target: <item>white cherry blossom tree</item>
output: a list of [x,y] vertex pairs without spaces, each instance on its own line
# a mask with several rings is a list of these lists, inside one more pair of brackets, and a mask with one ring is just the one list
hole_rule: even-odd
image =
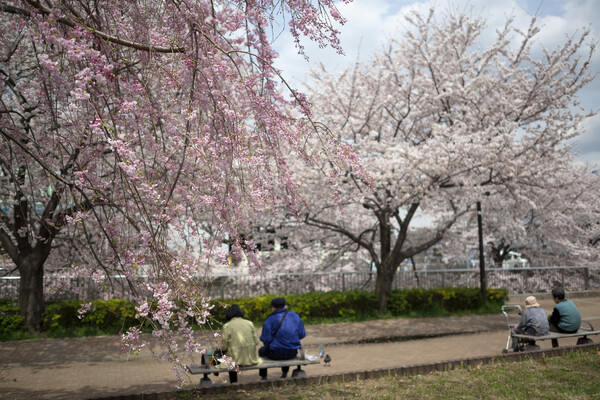
[[[508,257],[509,251],[516,251],[525,255],[533,266],[580,265],[593,265],[599,257],[598,249],[592,240],[600,234],[600,206],[597,200],[600,195],[599,175],[586,167],[573,164],[571,171],[565,171],[559,182],[550,187],[538,188],[532,186],[525,201],[516,202],[509,196],[491,196],[483,198],[483,228],[487,265],[501,267],[504,260]],[[476,213],[471,213],[451,229],[442,242],[442,251],[446,259],[458,259],[471,249],[476,248],[478,243]]]
[[[586,168],[577,168],[573,175],[564,177],[564,184],[555,190],[545,191],[538,191],[539,201],[524,214],[521,221],[525,222],[525,234],[522,238],[516,237],[521,248],[520,252],[529,258],[533,265],[543,266],[554,265],[569,265],[584,266],[597,265],[600,254],[600,249],[593,240],[600,236],[600,203],[598,199],[600,195],[600,176]],[[506,236],[508,242],[512,236]]]
[[[380,309],[384,310],[395,272],[402,261],[433,246],[463,217],[474,210],[476,202],[491,198],[508,199],[517,204],[527,202],[532,191],[553,190],[572,166],[572,153],[566,141],[581,134],[581,121],[591,114],[578,108],[577,92],[594,77],[589,74],[589,62],[594,46],[588,39],[588,31],[576,33],[557,48],[535,52],[535,39],[538,29],[534,18],[526,32],[516,29],[509,18],[499,30],[492,44],[484,46],[478,41],[486,20],[461,14],[440,18],[432,11],[427,15],[412,14],[407,19],[410,27],[404,36],[393,39],[368,62],[360,62],[340,74],[330,74],[324,68],[314,72],[310,93],[313,114],[341,140],[354,145],[364,166],[372,176],[370,181],[361,180],[350,166],[343,174],[331,172],[331,179],[338,178],[333,202],[325,192],[323,180],[304,168],[298,174],[304,184],[305,202],[302,212],[308,225],[335,233],[367,251],[377,269],[377,287]],[[412,235],[412,227],[423,218],[430,234]],[[329,164],[323,163],[319,167],[329,172]],[[315,150],[321,144],[313,142]]]

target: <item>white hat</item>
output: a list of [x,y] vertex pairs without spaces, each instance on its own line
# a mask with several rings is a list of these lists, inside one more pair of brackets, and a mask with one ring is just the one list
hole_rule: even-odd
[[525,299],[525,308],[538,307],[540,307],[540,304],[539,304],[534,296],[530,296]]

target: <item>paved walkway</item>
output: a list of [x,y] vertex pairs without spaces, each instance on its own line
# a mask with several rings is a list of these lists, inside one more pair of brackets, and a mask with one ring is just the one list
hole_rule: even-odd
[[[169,364],[156,362],[148,351],[136,356],[128,356],[121,353],[118,337],[89,338],[36,340],[0,343],[0,399],[82,399],[144,393],[169,392],[176,384]],[[501,314],[442,318],[380,320],[356,323],[327,324],[307,326],[307,338],[302,342],[308,354],[317,354],[320,345],[324,345],[332,359],[331,366],[313,365],[304,367],[310,376],[396,367],[470,357],[497,355],[506,346],[507,332],[506,318]],[[596,328],[600,327],[600,297],[574,298],[584,318],[591,321]],[[240,382],[258,381],[257,371],[247,371],[240,375]],[[212,378],[214,384],[227,384],[227,374]],[[542,300],[540,305],[548,311],[554,306],[551,300]],[[187,387],[198,385],[199,376],[193,376]],[[560,345],[574,345],[576,340],[563,340]],[[270,379],[277,379],[277,371],[269,371]],[[542,348],[549,348],[551,343],[539,342]]]

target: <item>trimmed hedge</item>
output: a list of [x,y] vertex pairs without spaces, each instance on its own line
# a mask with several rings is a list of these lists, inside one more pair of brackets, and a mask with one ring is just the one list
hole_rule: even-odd
[[[499,312],[507,296],[507,291],[503,289],[488,289],[488,304],[486,308],[481,308],[480,290],[468,288],[446,288],[427,290],[418,289],[394,290],[388,295],[388,313],[383,315],[378,312],[378,296],[373,292],[356,290],[343,292],[313,292],[300,295],[290,295],[284,296],[290,308],[299,314],[306,323],[341,320],[350,321],[357,321],[381,317],[416,316],[430,315],[441,316],[459,312]],[[133,304],[127,300],[112,299],[105,301],[92,301],[91,309],[80,320],[78,311],[85,302],[78,300],[52,302],[47,304],[43,315],[44,329],[50,336],[88,335],[101,333],[106,334],[114,334],[140,324],[135,317],[136,312]],[[229,299],[214,299],[212,314],[215,322],[224,321],[226,308],[232,304],[239,304],[245,313],[245,317],[257,324],[261,324],[271,312],[271,300],[278,296],[270,295],[251,298]],[[10,337],[10,333],[21,330],[23,319],[19,314],[18,308],[9,300],[0,300],[0,340]]]
[[43,317],[43,326],[45,331],[51,332],[56,329],[61,328],[71,329],[80,328],[102,331],[124,331],[133,326],[139,325],[139,321],[135,317],[136,312],[134,304],[127,300],[113,299],[104,301],[102,300],[91,301],[91,305],[90,311],[84,314],[80,320],[78,311],[83,303],[90,303],[78,300],[63,301],[50,303],[46,305]]
[[[382,316],[378,311],[378,296],[373,292],[353,290],[342,292],[335,291],[325,292],[313,292],[300,295],[289,295],[285,297],[290,309],[298,313],[304,321],[310,323],[325,320],[362,320]],[[480,289],[474,288],[444,288],[427,290],[421,289],[414,289],[394,290],[388,296],[388,316],[431,315],[441,316],[459,312],[474,312],[482,309]],[[213,314],[216,320],[224,321],[225,309],[232,304],[238,304],[245,313],[245,317],[257,324],[262,323],[271,312],[270,301],[277,296],[273,295],[265,295],[261,297],[218,300],[213,300],[214,305]],[[503,289],[487,289],[488,304],[484,311],[499,312],[507,296],[507,291]]]

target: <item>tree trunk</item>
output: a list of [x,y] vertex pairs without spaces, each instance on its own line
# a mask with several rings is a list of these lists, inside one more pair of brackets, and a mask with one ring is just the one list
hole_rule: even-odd
[[42,328],[42,314],[44,310],[44,300],[43,279],[44,271],[43,266],[46,258],[38,254],[33,254],[23,258],[22,262],[18,267],[20,274],[19,297],[19,307],[20,313],[25,319],[26,328],[31,332],[40,332]]
[[391,290],[392,290],[392,286],[395,275],[396,268],[394,266],[385,264],[381,264],[378,268],[377,272],[376,281],[376,293],[378,294],[379,302],[379,311],[383,313],[387,311],[388,306],[387,301],[387,297]]

